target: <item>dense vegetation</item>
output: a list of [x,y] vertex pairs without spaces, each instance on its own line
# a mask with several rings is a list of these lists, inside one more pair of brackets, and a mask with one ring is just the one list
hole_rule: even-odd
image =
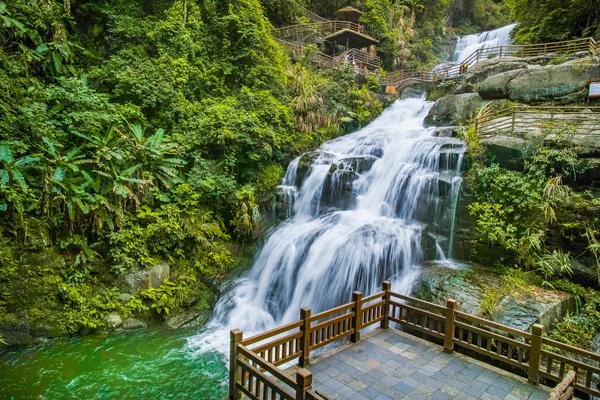
[[[244,248],[259,228],[259,206],[269,200],[291,156],[367,121],[381,111],[381,104],[367,84],[357,82],[349,69],[318,72],[302,62],[293,66],[270,35],[271,27],[258,0],[230,1],[165,1],[35,2],[23,0],[0,4],[1,30],[0,64],[0,263],[0,324],[6,328],[33,321],[54,335],[102,327],[106,313],[116,311],[123,315],[164,315],[192,302],[208,308],[216,284],[244,254]],[[128,272],[149,269],[163,260],[171,265],[171,278],[160,287],[123,295],[117,288],[119,280]]]
[[[553,145],[546,144],[535,150],[523,149],[524,164],[521,170],[503,168],[485,154],[475,135],[466,135],[474,163],[467,177],[474,201],[469,204],[469,213],[473,219],[477,244],[473,250],[474,259],[505,271],[520,271],[525,273],[508,273],[511,278],[518,276],[521,280],[547,288],[568,291],[577,297],[581,313],[568,317],[557,325],[552,333],[555,338],[575,345],[589,347],[600,323],[600,293],[588,287],[595,284],[600,286],[600,198],[597,187],[584,180],[591,167],[586,160],[578,157],[572,143],[567,144],[567,137],[574,134],[572,127],[567,124],[552,124],[545,128],[559,139]],[[490,291],[484,300],[488,299],[490,314],[498,303],[492,300],[500,293]],[[514,290],[519,287],[513,278],[505,289]],[[583,272],[583,265],[591,266],[592,275]]]
[[577,37],[598,37],[600,33],[600,8],[598,2],[593,0],[505,0],[511,10],[514,17],[520,24],[515,33],[515,38],[521,43],[539,43],[565,40]]
[[[516,37],[523,42],[599,34],[599,11],[585,1],[560,2],[540,1],[527,8],[521,0],[304,0],[147,0],[58,1],[0,1],[0,331],[33,323],[48,336],[102,329],[108,313],[160,318],[193,303],[200,310],[209,308],[219,282],[248,254],[248,248],[259,234],[266,207],[290,158],[328,139],[361,126],[382,111],[377,82],[355,77],[350,67],[316,71],[305,58],[293,64],[271,36],[272,26],[305,20],[303,6],[332,19],[336,9],[349,3],[365,11],[362,21],[380,42],[379,52],[387,69],[431,66],[445,56],[451,33],[469,33],[502,25],[510,21],[508,9],[521,24]],[[503,248],[522,268],[542,270],[547,282],[568,272],[567,256],[558,245],[550,251],[541,250],[550,226],[562,228],[565,240],[598,262],[597,200],[592,193],[571,191],[563,185],[577,169],[567,150],[545,149],[534,155],[524,172],[510,172],[493,165],[479,169],[477,201],[472,207],[483,243]],[[146,271],[165,260],[171,267],[170,279],[160,287],[123,294],[119,284],[131,271]]]

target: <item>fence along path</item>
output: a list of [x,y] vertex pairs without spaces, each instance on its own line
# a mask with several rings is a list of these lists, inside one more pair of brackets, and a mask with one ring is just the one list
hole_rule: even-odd
[[511,136],[529,134],[535,135],[541,133],[547,127],[554,127],[559,124],[564,125],[568,134],[581,135],[596,135],[600,138],[600,106],[529,106],[519,105],[504,107],[499,106],[497,102],[490,102],[481,109],[476,119],[476,126],[478,134],[482,137],[493,135],[502,135]]
[[474,65],[483,60],[494,58],[516,57],[525,58],[544,56],[555,54],[572,54],[585,51],[595,55],[598,48],[598,43],[592,38],[581,38],[572,40],[548,43],[520,45],[506,45],[476,50],[471,55],[461,62],[454,64],[450,64],[444,67],[429,71],[417,70],[402,70],[391,72],[384,78],[383,85],[400,85],[404,82],[410,80],[414,81],[435,82],[458,77],[464,74]]
[[[367,33],[365,26],[354,22],[347,21],[331,20],[321,17],[307,9],[303,9],[304,14],[308,17],[311,22],[291,25],[278,28],[273,31],[273,35],[276,40],[290,50],[294,56],[299,56],[304,50],[307,44],[315,44],[321,42],[329,35],[342,30],[349,30],[362,35],[366,35]],[[381,64],[381,60],[378,56],[355,49],[349,49],[334,56],[329,55],[317,50],[312,50],[309,55],[310,61],[320,67],[332,68],[344,62],[348,62],[361,68],[365,68],[368,70],[375,70],[379,68]]]
[[[300,369],[294,377],[277,367],[296,360],[301,368],[309,364],[310,352],[326,345],[348,338],[355,343],[360,341],[361,331],[375,323],[386,329],[392,321],[410,333],[415,332],[434,342],[443,343],[444,352],[451,353],[458,348],[470,354],[477,353],[496,366],[498,362],[526,376],[531,384],[558,384],[557,393],[563,394],[562,386],[572,386],[575,391],[600,397],[600,355],[555,341],[543,336],[544,326],[535,324],[530,333],[458,311],[456,300],[450,300],[443,306],[421,300],[392,291],[390,282],[384,282],[383,291],[365,297],[359,292],[353,292],[352,302],[315,314],[309,309],[301,309],[299,320],[245,339],[240,330],[231,330],[230,364],[230,399],[238,399],[241,393],[254,400],[302,400],[309,399],[324,400],[323,396],[312,390],[312,374],[307,369]],[[569,375],[575,375],[567,385],[563,382]]]

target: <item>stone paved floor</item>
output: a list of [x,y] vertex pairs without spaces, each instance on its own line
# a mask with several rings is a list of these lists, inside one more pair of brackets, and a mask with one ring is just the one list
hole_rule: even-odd
[[359,344],[348,343],[326,351],[312,360],[309,368],[313,373],[313,387],[331,400],[345,399],[358,400],[387,400],[404,399],[435,400],[454,399],[469,400],[474,399],[497,400],[548,399],[549,388],[531,386],[522,378],[479,361],[457,353],[450,355],[443,352],[440,346],[415,337],[394,329],[383,330],[377,329],[363,336]]

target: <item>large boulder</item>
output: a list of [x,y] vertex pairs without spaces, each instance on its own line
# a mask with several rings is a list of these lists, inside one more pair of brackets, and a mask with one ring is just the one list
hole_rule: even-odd
[[478,111],[485,103],[477,93],[465,93],[463,94],[451,95],[445,96],[436,101],[425,120],[426,126],[452,126],[465,125],[476,116]]
[[104,317],[104,320],[107,326],[114,329],[119,328],[123,324],[123,320],[121,316],[117,313],[113,312],[114,313],[110,313]]
[[206,323],[210,315],[209,311],[202,309],[199,307],[196,307],[184,310],[179,312],[167,315],[164,320],[164,325],[169,328],[174,329],[187,328],[192,327],[196,327]]
[[170,276],[170,266],[164,261],[154,266],[149,272],[148,275],[148,286],[151,288],[157,288],[161,286],[165,280],[168,280]]
[[121,324],[122,329],[131,330],[136,329],[145,328],[149,325],[145,321],[130,317],[123,320],[122,325]]
[[524,158],[524,152],[537,146],[535,142],[523,138],[508,136],[497,135],[484,138],[480,140],[481,143],[487,150],[498,164],[505,168],[515,170],[519,170],[523,168]]
[[122,294],[123,299],[126,299],[128,295],[134,295],[148,288],[159,288],[170,276],[170,265],[164,261],[157,264],[149,270],[145,270],[140,268],[135,268],[120,277],[116,284],[123,293]]
[[[414,293],[417,297],[440,304],[444,304],[446,300],[451,298],[457,300],[459,310],[474,315],[479,315],[518,329],[527,330],[535,323],[540,323],[550,328],[554,322],[562,318],[568,313],[574,311],[576,305],[574,297],[564,292],[544,289],[531,285],[500,290],[507,287],[502,276],[488,269],[472,265],[462,265],[457,268],[451,268],[438,263],[434,263],[424,266],[419,283],[415,286]],[[490,292],[497,293],[497,298],[488,296]],[[490,304],[490,298],[495,301]]]
[[467,73],[463,76],[463,80],[470,83],[480,82],[491,76],[507,72],[526,68],[528,64],[526,61],[518,58],[493,58],[480,61],[469,69]]
[[596,58],[587,58],[571,60],[559,65],[530,65],[526,67],[492,75],[479,84],[479,94],[482,98],[487,100],[505,98],[523,103],[536,103],[548,101],[566,104],[585,101],[587,87],[590,80],[600,80],[600,61]]

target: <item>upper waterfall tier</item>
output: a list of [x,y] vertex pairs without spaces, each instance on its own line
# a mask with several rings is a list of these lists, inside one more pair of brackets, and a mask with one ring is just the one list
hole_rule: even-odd
[[511,34],[517,24],[512,24],[494,30],[463,36],[458,38],[451,61],[456,62],[460,62],[466,59],[474,52],[479,49],[485,49],[505,45],[509,45],[512,43]]

